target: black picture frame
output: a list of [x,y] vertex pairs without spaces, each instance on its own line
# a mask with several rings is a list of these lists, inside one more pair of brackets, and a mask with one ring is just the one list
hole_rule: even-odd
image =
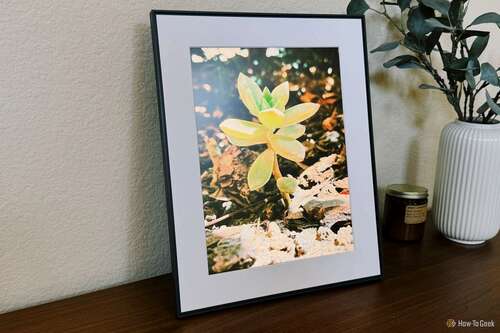
[[[151,10],[150,18],[155,71],[157,98],[160,124],[165,185],[166,202],[170,245],[171,264],[176,291],[176,312],[178,319],[204,313],[231,308],[239,306],[278,299],[332,288],[349,286],[362,283],[377,281],[383,279],[383,269],[381,239],[381,230],[378,207],[376,170],[375,165],[375,156],[373,138],[372,113],[369,79],[368,56],[366,44],[366,26],[364,16],[352,16],[337,14],[295,14],[273,13],[225,12],[195,11],[163,10]],[[346,281],[297,290],[218,305],[190,311],[181,311],[179,285],[177,252],[174,221],[169,153],[165,112],[165,104],[163,92],[163,82],[157,24],[157,17],[163,15],[178,15],[228,17],[272,17],[295,18],[341,19],[352,20],[360,20],[362,24],[363,52],[366,83],[366,89],[371,158],[371,166],[373,178],[373,189],[375,212],[377,223],[377,233],[380,274]]]

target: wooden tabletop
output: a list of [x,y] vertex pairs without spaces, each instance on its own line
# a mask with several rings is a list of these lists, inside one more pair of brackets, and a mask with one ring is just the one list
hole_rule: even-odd
[[[404,244],[385,241],[383,246],[384,254],[384,280],[356,286],[326,290],[280,300],[266,302],[179,320],[175,318],[173,281],[170,275],[146,280],[36,307],[0,315],[0,332],[181,332],[346,332],[350,331],[417,332],[453,332],[461,330],[447,328],[446,319],[470,321],[474,320],[495,321],[495,328],[480,330],[486,332],[500,331],[500,236],[482,246],[476,247],[467,247],[449,242],[428,227],[424,241],[420,243]],[[474,328],[462,331],[473,332]]]

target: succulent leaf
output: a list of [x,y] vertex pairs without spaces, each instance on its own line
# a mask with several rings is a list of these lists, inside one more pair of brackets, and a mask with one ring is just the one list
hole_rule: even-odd
[[266,127],[270,129],[274,129],[282,127],[283,124],[285,120],[285,116],[284,112],[276,108],[270,108],[259,112],[258,117],[259,121]]
[[295,124],[286,127],[280,128],[276,133],[276,134],[289,137],[295,139],[296,139],[304,135],[305,131],[305,126],[300,124]]
[[288,103],[289,97],[289,84],[287,80],[274,88],[271,94],[275,103],[275,107],[279,109],[284,110],[287,103]]
[[267,141],[267,131],[265,127],[260,124],[254,122],[237,119],[225,119],[219,126],[224,133],[229,137],[231,141],[238,145],[240,144],[236,143],[237,142],[241,143],[245,141],[246,145],[264,143]]
[[299,123],[309,118],[315,114],[318,110],[320,105],[315,103],[302,103],[285,110],[285,119],[283,127]]
[[296,179],[292,177],[288,176],[286,177],[282,177],[276,180],[278,188],[281,192],[288,193],[294,193],[298,185],[298,183]]
[[287,159],[291,160],[295,162],[300,162],[304,160],[305,156],[305,147],[298,141],[292,138],[286,136],[274,134],[270,138],[270,144],[272,149],[279,155]]
[[237,84],[237,88],[241,99],[243,103],[248,109],[252,115],[257,116],[260,110],[260,105],[263,98],[263,94],[261,90],[255,81],[245,75],[240,73],[238,77]]
[[272,108],[274,104],[273,98],[270,91],[266,86],[263,91],[263,95],[261,107],[261,110],[269,108]]
[[260,188],[264,186],[269,180],[272,174],[272,171],[275,160],[275,155],[274,151],[270,149],[266,149],[263,153],[260,154],[257,158],[252,164],[249,170],[247,178],[248,183],[250,190],[255,190]]

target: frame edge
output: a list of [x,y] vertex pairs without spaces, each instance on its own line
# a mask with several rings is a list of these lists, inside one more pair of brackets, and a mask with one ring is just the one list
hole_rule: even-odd
[[[199,314],[262,302],[276,300],[288,297],[329,289],[354,285],[366,282],[378,281],[383,279],[383,264],[381,231],[380,220],[376,171],[373,135],[373,126],[369,74],[365,16],[354,16],[342,14],[303,14],[236,12],[198,11],[166,10],[152,9],[150,13],[150,20],[152,37],[156,85],[162,145],[168,225],[172,267],[172,273],[174,280],[176,292],[176,317],[184,318]],[[224,17],[230,16],[245,17],[277,17],[300,18],[322,18],[355,19],[360,20],[362,28],[363,48],[367,102],[368,121],[372,169],[375,213],[379,259],[380,274],[361,278],[328,284],[297,290],[238,301],[189,311],[182,311],[180,301],[180,293],[177,262],[174,219],[173,214],[173,205],[170,178],[168,143],[166,132],[165,108],[163,94],[162,76],[157,25],[157,15],[219,16]]]
[[161,137],[164,175],[165,198],[167,210],[167,221],[169,238],[171,265],[172,273],[174,280],[176,296],[175,305],[176,303],[176,314],[179,319],[182,315],[180,300],[180,292],[177,266],[178,266],[176,251],[175,226],[174,225],[173,206],[171,186],[171,181],[169,162],[168,141],[166,133],[166,124],[165,109],[163,93],[163,86],[158,33],[156,15],[159,13],[153,9],[150,13],[150,20],[154,61],[156,88]]

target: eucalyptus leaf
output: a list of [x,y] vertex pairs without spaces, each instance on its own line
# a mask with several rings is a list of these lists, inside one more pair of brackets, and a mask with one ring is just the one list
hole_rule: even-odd
[[489,39],[489,34],[485,36],[480,36],[475,39],[470,49],[469,55],[477,58],[482,54],[486,47],[488,43]]
[[461,82],[465,80],[466,79],[465,74],[468,62],[468,58],[464,58],[460,59],[453,58],[445,65],[444,69],[447,73],[449,77],[450,78],[457,81]]
[[429,90],[434,90],[445,91],[442,88],[434,86],[427,84],[420,84],[419,87],[420,89]]
[[425,37],[422,37],[422,39],[419,39],[416,35],[411,32],[408,32],[405,37],[404,41],[403,42],[406,47],[413,51],[420,53],[424,53],[426,50],[425,41]]
[[401,11],[403,11],[410,7],[411,4],[411,0],[397,0],[398,6],[400,7]]
[[465,74],[465,78],[467,81],[471,89],[475,89],[476,85],[475,79],[471,72],[467,71]]
[[488,82],[493,85],[495,86],[499,86],[499,79],[493,66],[489,63],[485,63],[481,64],[481,80]]
[[469,26],[491,23],[495,24],[500,25],[500,15],[497,13],[493,12],[490,12],[483,14],[476,18]]
[[426,68],[421,65],[420,61],[416,57],[409,55],[403,55],[392,59],[382,65],[386,68],[389,68],[395,66],[402,69],[415,68]]
[[426,19],[425,22],[427,25],[429,27],[433,29],[442,29],[450,31],[454,28],[444,24],[437,19],[435,18],[428,18],[430,19]]
[[401,69],[425,69],[425,67],[421,64],[418,62],[411,61],[409,62],[403,63],[395,66],[398,68]]
[[474,77],[480,74],[480,65],[479,60],[475,57],[472,56],[468,58],[468,62],[466,70],[468,71],[471,70]]
[[370,8],[366,1],[364,0],[351,0],[347,8],[347,14],[357,16],[364,15],[366,11]]
[[487,102],[483,102],[485,103],[481,105],[476,112],[479,114],[483,114],[485,112],[490,108]]
[[419,0],[418,0],[419,4],[418,3],[418,7],[426,19],[427,18],[436,17],[434,9],[424,4]]
[[449,66],[454,59],[455,59],[450,52],[444,51],[442,55],[443,64],[445,68]]
[[420,7],[415,7],[410,9],[407,22],[407,26],[409,31],[413,33],[418,37],[422,37],[433,30],[431,27],[429,27],[425,21],[427,17]]
[[421,2],[427,6],[432,8],[438,11],[442,14],[448,17],[448,13],[450,8],[450,2],[447,0],[421,0]]
[[471,37],[477,37],[482,36],[480,37],[486,36],[490,34],[491,33],[487,31],[471,30],[457,30],[455,31],[458,36],[459,41],[460,40],[464,40]]
[[500,105],[496,104],[494,100],[491,97],[488,92],[487,90],[486,92],[486,100],[488,105],[491,109],[496,115],[500,115]]
[[475,89],[476,85],[476,82],[474,76],[474,68],[476,64],[474,60],[475,59],[469,59],[468,63],[467,64],[467,70],[465,74],[465,77],[469,85],[472,89]]
[[466,70],[469,59],[467,58],[462,58],[460,59],[454,59],[448,67],[455,70]]
[[385,43],[372,50],[371,49],[371,53],[379,52],[383,52],[392,50],[398,47],[401,44],[397,41],[393,42],[391,42]]
[[448,16],[452,25],[455,26],[461,26],[464,14],[464,1],[462,0],[452,0],[450,5],[449,12]]
[[425,40],[425,50],[427,54],[430,54],[439,41],[440,37],[441,37],[442,33],[441,31],[433,31]]

